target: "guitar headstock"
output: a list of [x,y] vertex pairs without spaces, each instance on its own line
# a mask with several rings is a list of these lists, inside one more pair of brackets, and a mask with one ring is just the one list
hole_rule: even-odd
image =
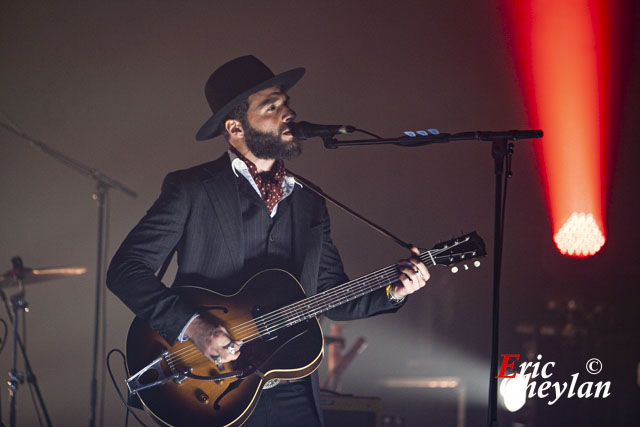
[[442,265],[451,266],[452,273],[457,273],[459,268],[456,264],[462,263],[465,270],[470,269],[467,262],[473,261],[472,265],[476,267],[480,267],[480,262],[476,259],[487,255],[484,242],[480,236],[474,231],[456,238],[436,244],[430,251],[425,252],[426,259],[436,265]]

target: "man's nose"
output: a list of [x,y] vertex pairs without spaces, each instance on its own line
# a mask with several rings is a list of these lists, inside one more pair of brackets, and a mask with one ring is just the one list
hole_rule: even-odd
[[290,108],[291,107],[286,106],[282,118],[283,122],[293,122],[296,117],[296,112]]

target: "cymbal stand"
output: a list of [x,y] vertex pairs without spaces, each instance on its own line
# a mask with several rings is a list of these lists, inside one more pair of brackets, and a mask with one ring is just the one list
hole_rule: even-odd
[[19,287],[19,292],[10,298],[11,304],[11,308],[4,293],[0,288],[0,297],[3,301],[10,321],[13,326],[13,340],[12,367],[9,373],[9,382],[8,380],[10,399],[10,426],[15,427],[17,419],[16,408],[17,391],[20,384],[24,383],[25,377],[25,372],[18,372],[17,365],[17,360],[18,356],[17,351],[19,347],[24,360],[27,382],[33,385],[38,401],[43,413],[47,426],[51,427],[51,421],[38,385],[36,377],[31,367],[29,360],[27,356],[26,349],[19,335],[19,315],[20,311],[28,312],[28,303],[25,298],[25,292],[22,280],[22,260],[18,257],[13,257],[12,262],[14,267],[15,279]]

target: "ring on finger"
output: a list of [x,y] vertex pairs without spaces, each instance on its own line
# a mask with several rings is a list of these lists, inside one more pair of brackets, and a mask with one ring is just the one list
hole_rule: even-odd
[[235,348],[233,341],[232,341],[224,348],[232,355],[234,355],[236,351]]
[[221,363],[222,361],[222,357],[219,355],[217,355],[213,357],[213,361],[216,363]]
[[426,280],[424,276],[418,267],[415,271],[416,273],[421,279]]

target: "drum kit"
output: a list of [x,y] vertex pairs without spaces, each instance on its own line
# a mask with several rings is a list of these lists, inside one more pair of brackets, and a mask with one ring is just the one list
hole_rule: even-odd
[[[29,285],[83,274],[87,271],[85,267],[58,267],[36,268],[24,267],[20,256],[12,259],[13,268],[0,276],[0,297],[4,304],[8,318],[12,326],[13,343],[12,362],[12,367],[9,373],[9,393],[11,398],[10,405],[10,426],[16,425],[16,397],[18,386],[26,381],[33,387],[47,425],[51,427],[51,422],[39,389],[36,378],[28,359],[25,346],[19,332],[18,325],[21,313],[28,312],[29,308],[25,296],[25,285]],[[18,356],[19,349],[24,361],[25,372],[19,372],[17,368]],[[17,292],[8,299],[4,290],[18,287]],[[5,338],[8,333],[8,327],[6,331]]]

